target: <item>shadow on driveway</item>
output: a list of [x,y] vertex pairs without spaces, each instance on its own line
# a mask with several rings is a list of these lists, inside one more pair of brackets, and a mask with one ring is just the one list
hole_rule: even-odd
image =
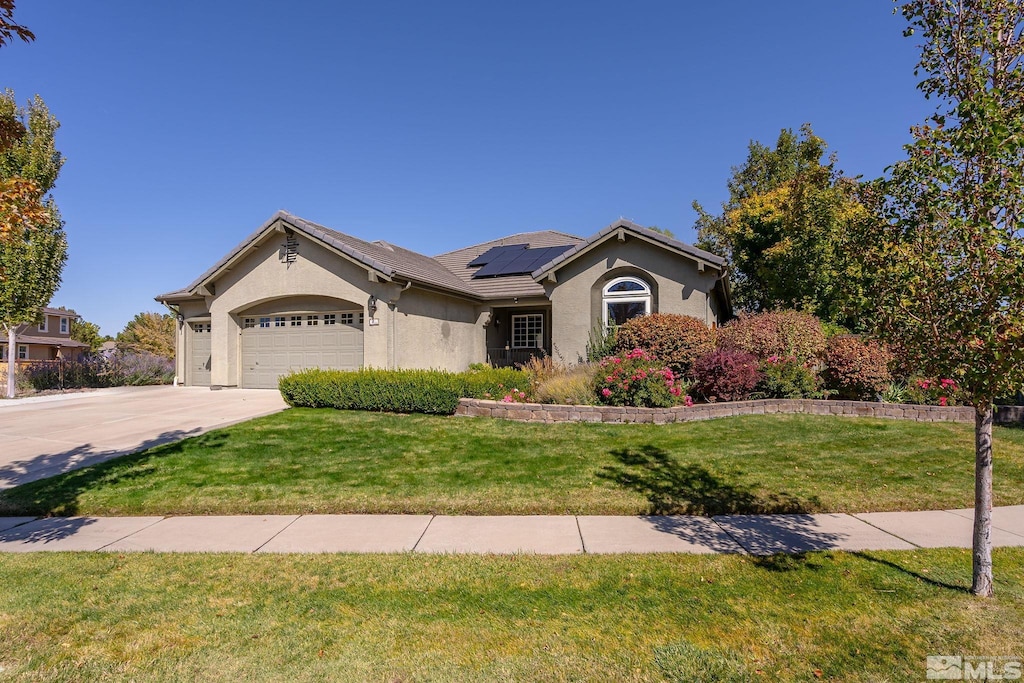
[[[72,516],[79,513],[79,496],[84,492],[144,478],[153,471],[152,463],[161,458],[180,453],[182,449],[181,440],[200,432],[199,428],[187,431],[175,430],[166,432],[144,442],[129,454],[122,454],[116,451],[95,451],[90,444],[60,453],[43,454],[27,461],[18,461],[0,467],[0,481],[13,481],[26,471],[33,473],[32,481],[0,492],[0,515]],[[215,431],[196,436],[202,448],[219,448],[227,438],[223,432]],[[39,469],[54,468],[54,476],[38,480]],[[156,446],[165,446],[154,451]]]

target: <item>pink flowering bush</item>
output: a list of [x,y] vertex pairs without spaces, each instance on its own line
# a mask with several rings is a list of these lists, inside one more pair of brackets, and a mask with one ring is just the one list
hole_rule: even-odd
[[906,395],[908,403],[924,405],[953,406],[965,405],[966,397],[955,380],[947,378],[934,379],[926,378],[915,378],[908,381]]
[[596,394],[601,403],[614,406],[665,407],[681,404],[692,405],[692,399],[684,394],[674,372],[642,349],[637,348],[625,353],[607,357],[600,361],[595,383]]
[[621,355],[637,348],[643,348],[652,357],[673,370],[677,375],[682,376],[688,373],[693,362],[699,357],[714,350],[714,339],[712,330],[700,319],[685,315],[656,313],[630,319],[618,328],[616,339],[616,352]]

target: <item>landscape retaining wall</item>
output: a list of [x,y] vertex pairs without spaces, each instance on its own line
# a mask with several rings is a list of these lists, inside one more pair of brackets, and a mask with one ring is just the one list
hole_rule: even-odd
[[[694,421],[753,414],[802,414],[868,417],[926,422],[957,422],[974,423],[974,409],[970,407],[948,407],[833,400],[789,399],[769,399],[695,405],[691,407],[653,408],[554,405],[527,403],[507,403],[500,401],[476,399],[461,399],[455,414],[461,416],[501,418],[520,421],[549,423],[560,422],[650,423],[659,424]],[[995,418],[997,423],[1024,423],[1024,407],[998,406]]]

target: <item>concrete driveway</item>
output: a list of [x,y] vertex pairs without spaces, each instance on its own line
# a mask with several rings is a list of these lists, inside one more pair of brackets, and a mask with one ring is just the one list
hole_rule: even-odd
[[197,435],[209,430],[284,410],[286,406],[278,391],[234,389],[212,391],[207,388],[159,386],[155,387],[126,387],[24,400],[0,400],[0,490],[162,444]]

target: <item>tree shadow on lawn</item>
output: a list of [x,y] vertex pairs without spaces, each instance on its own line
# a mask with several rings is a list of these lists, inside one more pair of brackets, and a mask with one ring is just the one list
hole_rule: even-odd
[[[27,460],[11,462],[0,467],[0,481],[14,482],[32,477],[35,479],[0,492],[0,515],[71,516],[79,514],[79,498],[82,493],[127,482],[144,479],[152,473],[160,459],[183,452],[183,439],[187,439],[199,430],[173,430],[143,442],[131,453],[122,455],[120,451],[100,451],[88,444],[65,451],[40,455]],[[191,437],[192,443],[206,449],[214,449],[222,446],[227,437],[223,432],[217,431]]]
[[682,514],[687,515],[704,515],[806,513],[818,504],[816,497],[805,502],[785,492],[775,493],[766,496],[756,493],[754,486],[730,481],[712,472],[699,463],[682,464],[663,449],[648,444],[636,449],[617,449],[609,452],[621,465],[604,466],[596,476],[644,495],[649,503],[649,514],[658,515]]
[[948,583],[931,578],[920,573],[902,566],[892,561],[879,557],[875,556],[868,552],[862,551],[850,553],[851,554],[866,561],[882,565],[898,571],[934,587],[961,593],[969,594],[970,590],[968,586]]

